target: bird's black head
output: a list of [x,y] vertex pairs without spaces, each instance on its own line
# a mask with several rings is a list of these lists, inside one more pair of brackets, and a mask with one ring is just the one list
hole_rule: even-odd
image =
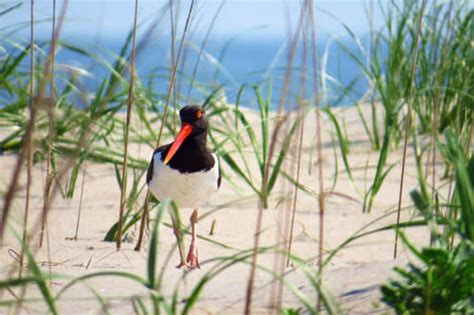
[[200,106],[196,105],[190,105],[183,107],[180,111],[180,117],[182,125],[187,124],[193,126],[191,134],[196,135],[207,131],[208,127],[208,123],[204,109]]
[[194,106],[186,106],[180,110],[181,125],[181,129],[175,139],[166,156],[164,160],[164,164],[167,164],[176,153],[179,148],[186,140],[188,144],[191,143],[198,143],[205,146],[206,142],[207,132],[208,128],[208,124],[205,113],[204,109],[200,106],[192,105]]

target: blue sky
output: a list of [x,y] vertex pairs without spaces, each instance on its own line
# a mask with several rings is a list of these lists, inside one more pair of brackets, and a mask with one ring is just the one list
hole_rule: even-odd
[[[286,36],[289,22],[294,27],[298,17],[301,1],[295,0],[226,0],[212,31],[212,37],[228,37],[245,34],[246,37],[257,38],[269,38]],[[123,37],[129,30],[133,21],[134,0],[70,0],[63,34],[68,37],[75,35],[86,36],[119,37]],[[332,14],[345,23],[357,34],[363,34],[369,30],[365,9],[371,0],[316,0],[316,23],[319,36],[330,35],[335,35],[343,32],[340,22],[326,13]],[[205,33],[213,16],[222,1],[214,0],[197,0],[194,14],[193,27],[193,35],[198,36]],[[0,28],[19,22],[25,22],[29,20],[30,0],[14,1],[0,1],[0,10],[10,5],[21,2],[21,8],[3,17],[0,22]],[[49,34],[51,26],[47,20],[51,19],[52,0],[36,0],[36,19],[46,21],[37,26],[37,32],[40,36]],[[140,0],[140,21],[152,19],[158,17],[160,10],[169,2],[162,0]],[[188,9],[190,0],[174,1],[179,3],[179,26],[183,27],[185,14]],[[169,34],[169,12],[162,19],[157,31],[162,34]],[[375,9],[375,23],[381,20],[378,4],[374,4]],[[58,12],[64,0],[58,0]],[[175,12],[178,9],[175,4]]]

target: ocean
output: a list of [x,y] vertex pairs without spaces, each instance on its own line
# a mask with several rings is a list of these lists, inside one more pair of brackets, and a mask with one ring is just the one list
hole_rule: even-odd
[[[178,71],[176,86],[178,90],[181,104],[202,102],[213,90],[220,86],[228,102],[235,103],[238,91],[243,84],[250,86],[257,85],[262,89],[262,94],[266,97],[269,83],[272,87],[271,104],[272,110],[277,108],[281,98],[284,84],[284,78],[288,70],[288,43],[282,38],[246,38],[241,36],[234,38],[213,38],[208,41],[201,54],[201,41],[187,41],[184,47]],[[346,50],[350,51],[356,56],[364,60],[364,55],[351,39],[339,37],[339,42],[326,38],[320,39],[317,44],[319,68],[321,77],[318,87],[323,106],[349,106],[357,102],[368,89],[368,83],[359,67]],[[58,76],[70,73],[73,68],[86,70],[88,74],[79,76],[82,88],[93,94],[105,76],[110,74],[110,68],[105,64],[114,62],[126,39],[106,38],[90,38],[85,35],[63,41],[66,43],[82,49],[92,54],[93,58],[82,55],[72,50],[64,48],[58,51],[56,58]],[[159,95],[163,99],[167,92],[170,76],[171,54],[170,38],[163,36],[148,41],[139,51],[137,57],[137,72],[143,85],[151,87],[155,95]],[[304,91],[306,100],[312,98],[315,92],[313,76],[312,56],[308,48],[306,56],[306,72],[303,68],[303,44],[299,43],[291,70],[291,77],[285,105],[289,109],[294,107]],[[241,106],[256,108],[256,99],[252,88],[247,88],[241,96]],[[306,74],[304,90],[302,84],[302,73]],[[30,63],[26,58],[23,62],[25,69]],[[58,79],[57,83],[60,88],[63,83]],[[179,50],[176,44],[175,53]]]

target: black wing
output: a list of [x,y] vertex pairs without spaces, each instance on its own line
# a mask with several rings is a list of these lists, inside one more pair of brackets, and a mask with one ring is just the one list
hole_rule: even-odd
[[169,145],[165,145],[155,149],[155,150],[152,155],[152,157],[147,171],[146,180],[146,181],[148,185],[153,176],[154,164],[154,156],[156,153],[165,151]]

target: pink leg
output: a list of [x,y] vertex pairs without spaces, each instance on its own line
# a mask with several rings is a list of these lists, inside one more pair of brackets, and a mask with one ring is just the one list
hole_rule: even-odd
[[192,214],[190,218],[191,225],[192,231],[192,237],[191,242],[186,260],[187,267],[191,269],[196,268],[200,268],[200,267],[196,242],[196,225],[198,221],[198,211],[199,210],[195,209]]

